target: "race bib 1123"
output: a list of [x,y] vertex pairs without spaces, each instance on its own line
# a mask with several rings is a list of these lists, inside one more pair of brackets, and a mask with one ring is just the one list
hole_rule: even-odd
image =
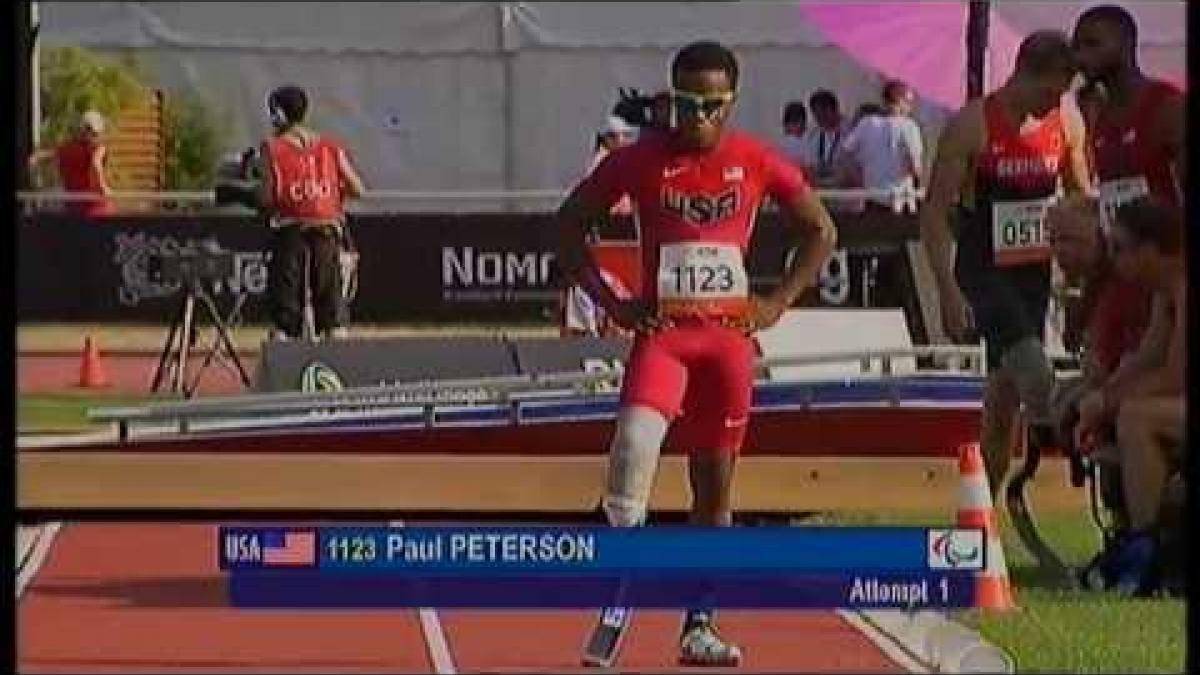
[[749,283],[740,248],[735,245],[691,242],[664,245],[660,248],[659,265],[657,277],[657,294],[660,313],[666,315],[738,315],[745,310],[749,294]]

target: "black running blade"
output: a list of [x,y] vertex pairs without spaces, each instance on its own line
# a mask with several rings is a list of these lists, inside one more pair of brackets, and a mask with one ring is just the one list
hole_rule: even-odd
[[1024,490],[1026,481],[1023,476],[1019,476],[1006,487],[1005,500],[1011,522],[1022,544],[1052,581],[1064,588],[1072,589],[1078,587],[1078,581],[1071,569],[1044,540],[1037,527],[1027,501]]
[[632,611],[628,608],[607,608],[601,614],[598,623],[588,640],[583,657],[583,664],[587,666],[608,668],[614,664],[618,655],[622,639],[630,622]]

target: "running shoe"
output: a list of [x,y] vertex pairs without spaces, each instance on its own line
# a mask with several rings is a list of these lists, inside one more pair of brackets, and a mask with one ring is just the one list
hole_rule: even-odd
[[1115,563],[1115,577],[1114,590],[1125,596],[1144,596],[1152,593],[1154,568],[1157,562],[1157,543],[1152,533],[1139,533],[1126,540],[1117,553]]
[[741,663],[742,653],[739,647],[722,639],[711,624],[703,624],[693,628],[682,636],[681,641],[680,666],[736,667]]

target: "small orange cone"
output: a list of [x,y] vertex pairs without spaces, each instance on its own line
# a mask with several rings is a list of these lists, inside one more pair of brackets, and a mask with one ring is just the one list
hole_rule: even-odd
[[85,388],[103,388],[111,385],[111,381],[102,363],[97,345],[91,336],[86,336],[81,362],[79,386]]
[[959,466],[961,481],[961,487],[957,525],[962,528],[980,528],[984,530],[986,540],[984,569],[977,574],[976,581],[975,606],[980,608],[1006,610],[1016,607],[1007,572],[1007,568],[999,535],[990,491],[979,444],[966,444],[960,448]]

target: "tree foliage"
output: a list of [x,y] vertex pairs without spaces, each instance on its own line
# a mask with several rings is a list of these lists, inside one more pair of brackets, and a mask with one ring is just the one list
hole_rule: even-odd
[[[112,121],[119,123],[119,113],[158,86],[131,58],[120,59],[73,46],[42,49],[39,61],[42,117],[40,144],[48,148],[71,136],[82,112],[96,110]],[[196,94],[167,91],[163,96],[163,131],[164,138],[165,190],[205,189],[212,186],[220,153],[220,131],[211,107]]]
[[213,185],[220,154],[220,141],[212,113],[208,106],[196,96],[187,94],[175,95],[169,94],[165,97],[163,110],[164,120],[166,164],[166,190],[186,190],[207,189]]
[[89,110],[96,110],[110,120],[121,110],[135,101],[145,88],[139,74],[132,65],[73,46],[41,49],[39,62],[41,119],[40,138],[42,145],[46,146],[61,142],[71,135],[81,114]]

